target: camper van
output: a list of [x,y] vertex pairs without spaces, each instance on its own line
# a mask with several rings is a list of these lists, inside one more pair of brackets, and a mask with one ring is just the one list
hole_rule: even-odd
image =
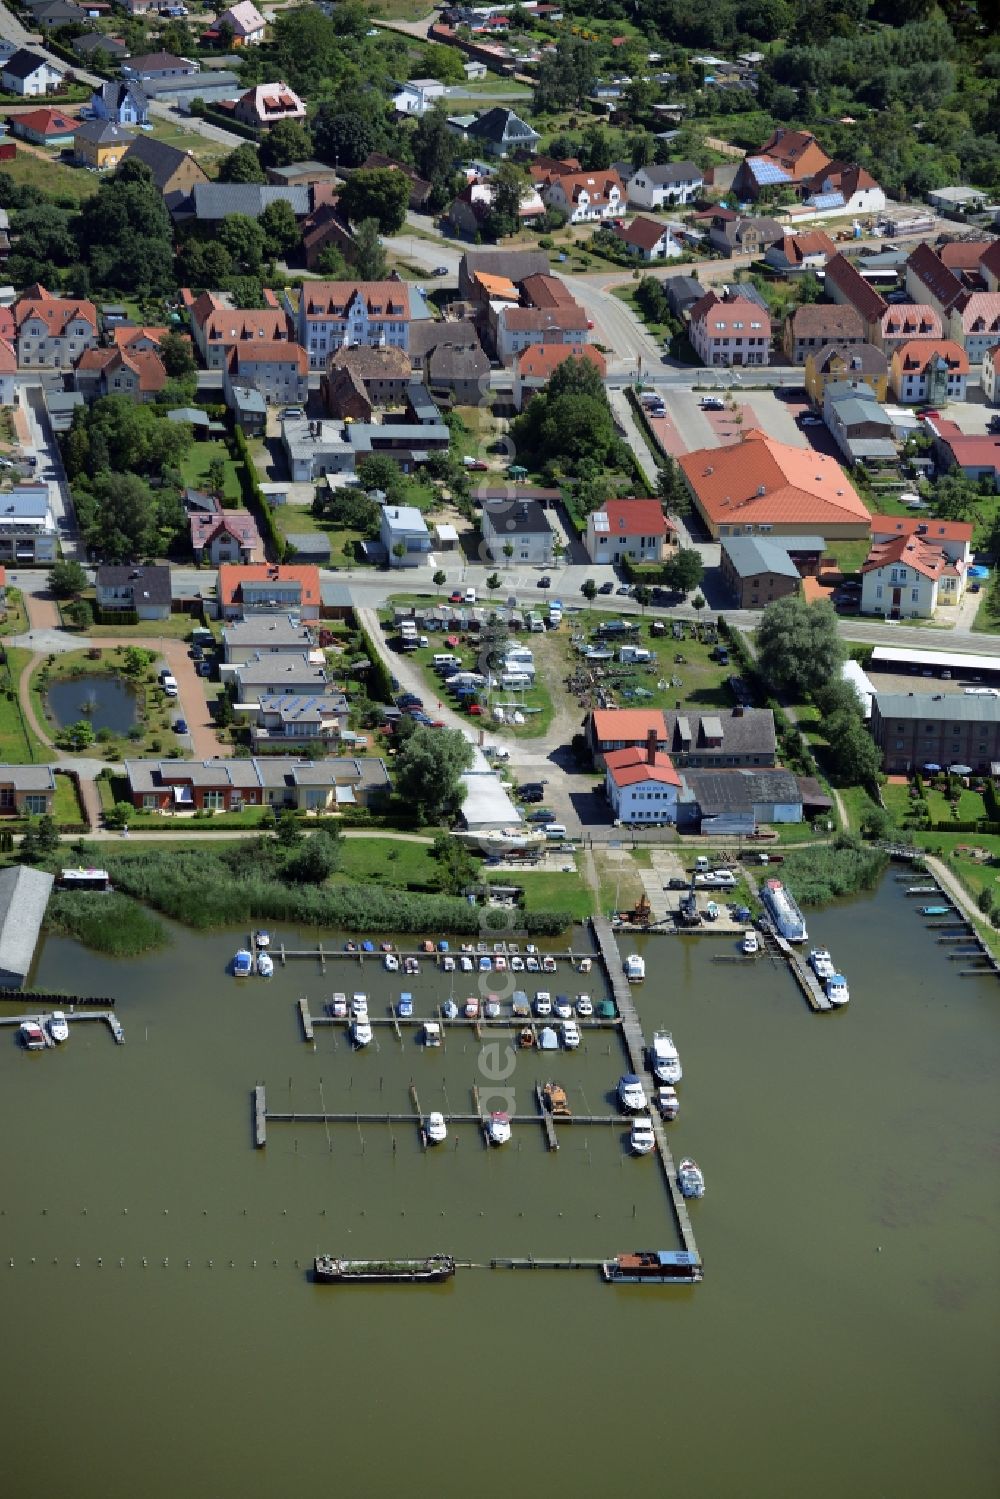
[[622,645],[619,650],[619,659],[622,664],[629,664],[648,663],[653,659],[652,653],[648,648],[632,645]]
[[528,690],[535,684],[533,677],[522,671],[506,671],[501,674],[500,684],[502,688],[510,690]]

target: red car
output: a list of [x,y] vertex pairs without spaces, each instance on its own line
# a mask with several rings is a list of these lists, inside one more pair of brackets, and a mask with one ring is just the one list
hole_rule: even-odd
[[483,712],[483,708],[477,703],[470,703],[468,711],[471,716],[481,716]]
[[463,601],[463,595],[461,591],[456,589],[450,595],[449,601],[454,604],[461,604]]

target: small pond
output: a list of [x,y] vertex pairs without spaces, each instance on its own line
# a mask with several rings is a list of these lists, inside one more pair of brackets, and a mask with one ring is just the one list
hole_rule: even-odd
[[106,728],[123,735],[136,723],[138,714],[138,700],[135,690],[121,678],[111,675],[93,675],[64,679],[53,682],[47,689],[46,702],[53,719],[60,728],[70,726],[84,719],[90,722],[95,732]]

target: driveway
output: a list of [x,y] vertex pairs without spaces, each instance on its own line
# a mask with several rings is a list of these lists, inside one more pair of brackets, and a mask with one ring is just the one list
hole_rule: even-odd
[[49,491],[49,504],[56,524],[63,558],[86,563],[86,554],[80,536],[75,510],[57,442],[51,432],[46,414],[41,389],[37,386],[21,386],[22,408],[28,422],[31,445],[38,458],[35,479],[46,483]]

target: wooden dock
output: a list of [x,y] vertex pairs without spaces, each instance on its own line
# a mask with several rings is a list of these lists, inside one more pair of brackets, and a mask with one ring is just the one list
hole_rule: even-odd
[[[252,1095],[255,1141],[259,1148],[266,1144],[268,1124],[357,1124],[416,1125],[422,1132],[424,1120],[415,1085],[410,1085],[411,1111],[381,1110],[326,1111],[322,1110],[267,1110],[265,1084],[256,1084]],[[550,1149],[558,1149],[553,1116],[544,1108],[539,1094],[539,1113],[510,1114],[511,1125],[542,1126]],[[478,1088],[472,1088],[473,1108],[468,1111],[446,1112],[442,1114],[447,1125],[469,1125],[485,1128],[488,1121],[479,1104]],[[560,1124],[602,1126],[624,1128],[630,1122],[621,1115],[616,1113],[603,1115],[572,1114],[560,1118]]]
[[313,1020],[310,1011],[308,1001],[305,997],[300,997],[298,1001],[298,1007],[304,1040],[310,1044],[314,1039]]
[[263,1084],[258,1084],[254,1090],[254,1139],[255,1147],[259,1149],[264,1148],[266,1144],[266,1128],[267,1124],[266,1101],[266,1091]]
[[[626,978],[616,938],[610,923],[605,917],[592,917],[591,926],[622,1022],[622,1035],[629,1057],[632,1071],[642,1078],[648,1097],[653,1099],[656,1085],[646,1066],[646,1048],[630,986]],[[700,1260],[686,1201],[677,1183],[677,1172],[662,1120],[652,1107],[650,1113],[659,1158],[667,1185],[684,1250]]]
[[[95,1010],[77,1011],[70,1009],[64,1012],[68,1022],[74,1024],[85,1021],[94,1021],[106,1024],[111,1032],[113,1038],[118,1045],[124,1044],[125,1036],[124,1029],[113,1011],[99,1011]],[[18,1027],[25,1022],[34,1022],[40,1024],[48,1037],[44,1024],[53,1012],[35,1012],[13,1016],[0,1015],[0,1026]]]
[[768,921],[763,920],[759,923],[763,946],[769,952],[785,962],[810,1006],[816,1012],[829,1012],[836,1008],[829,1000],[823,987],[809,966],[795,951],[787,939],[779,935]]

